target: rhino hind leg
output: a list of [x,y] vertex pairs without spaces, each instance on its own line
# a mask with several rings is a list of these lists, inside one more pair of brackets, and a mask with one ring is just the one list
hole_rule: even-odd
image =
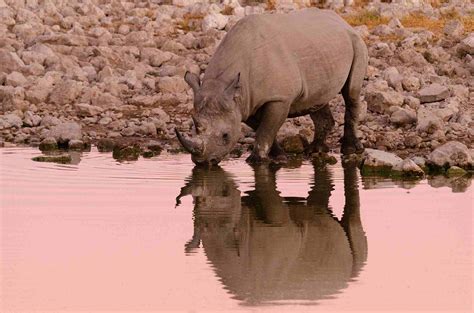
[[349,76],[342,90],[342,95],[344,99],[345,103],[344,132],[341,142],[341,152],[345,155],[356,153],[362,153],[365,149],[356,135],[356,129],[358,122],[358,117],[360,106],[360,94],[367,67],[367,49],[365,45],[359,37],[354,36],[353,41],[354,53],[354,57]]
[[313,142],[310,145],[307,150],[307,154],[320,153],[325,153],[329,152],[329,148],[326,143],[327,136],[333,128],[335,123],[332,113],[328,104],[322,108],[314,112],[310,112],[310,116],[314,124],[315,129]]

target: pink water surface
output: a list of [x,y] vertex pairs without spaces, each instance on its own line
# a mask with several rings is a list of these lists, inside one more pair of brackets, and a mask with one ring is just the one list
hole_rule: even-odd
[[[359,312],[375,311],[406,312],[417,311],[472,312],[473,283],[472,270],[473,187],[469,186],[462,192],[454,192],[448,187],[432,188],[425,179],[409,190],[385,181],[369,188],[359,180],[360,215],[368,246],[367,259],[361,270],[342,288],[329,296],[308,301],[282,298],[271,303],[249,304],[233,289],[231,281],[222,278],[220,271],[225,266],[214,262],[202,245],[186,254],[184,246],[194,235],[192,196],[183,197],[181,205],[175,208],[176,197],[189,178],[193,167],[187,155],[171,155],[128,163],[118,163],[109,155],[96,152],[84,153],[76,165],[60,165],[30,161],[38,152],[32,149],[0,149],[0,207],[0,312],[90,312],[111,311],[132,312],[181,311],[186,312],[261,311],[284,312],[310,311]],[[282,169],[277,173],[277,186],[281,197],[307,197],[313,175],[313,167],[305,162],[300,168]],[[222,166],[234,181],[243,197],[255,186],[252,168],[239,160],[225,162]],[[339,164],[329,167],[334,187],[329,202],[336,219],[341,219],[345,202],[343,172]]]

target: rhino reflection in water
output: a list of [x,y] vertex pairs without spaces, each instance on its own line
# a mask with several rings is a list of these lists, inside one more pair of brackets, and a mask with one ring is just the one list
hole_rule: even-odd
[[333,185],[330,170],[325,166],[314,163],[314,182],[307,198],[289,197],[281,197],[276,187],[275,175],[276,170],[264,165],[254,167],[255,177],[255,189],[242,198],[236,184],[229,173],[220,168],[201,169],[196,167],[189,182],[182,190],[178,199],[187,194],[192,194],[194,202],[194,236],[186,245],[186,252],[190,252],[201,244],[217,275],[227,290],[246,305],[255,305],[281,301],[314,301],[330,297],[346,287],[351,279],[357,276],[367,257],[367,243],[361,222],[356,166],[346,166],[344,170],[344,181],[345,201],[344,212],[340,221],[334,217],[328,204]]

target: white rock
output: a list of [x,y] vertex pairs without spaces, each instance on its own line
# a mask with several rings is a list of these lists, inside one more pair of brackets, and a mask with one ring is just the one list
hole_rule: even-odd
[[103,110],[101,107],[95,106],[85,103],[78,103],[80,104],[75,104],[75,107],[79,115],[84,116],[95,116],[103,112]]
[[214,13],[206,15],[202,21],[202,27],[203,31],[207,31],[211,29],[216,29],[220,30],[224,29],[228,22],[229,18],[228,16],[223,15],[219,13]]
[[74,122],[65,122],[53,127],[50,131],[47,137],[54,137],[57,141],[59,143],[66,143],[70,141],[71,140],[79,140],[82,138],[82,134],[81,127],[80,125]]
[[450,141],[441,146],[437,148],[432,152],[428,156],[428,163],[435,166],[439,167],[450,166],[458,166],[464,168],[469,167],[473,165],[473,160],[471,156],[470,152],[466,145],[462,143],[455,141]]
[[22,87],[26,85],[27,81],[27,80],[24,76],[24,75],[18,72],[14,71],[15,72],[12,72],[8,75],[7,76],[5,81],[6,85],[11,85],[9,86],[17,87],[21,86]]
[[444,128],[444,124],[442,120],[431,110],[427,108],[419,108],[418,112],[417,113],[417,126],[416,128],[418,132],[423,133],[423,132],[428,133],[433,133],[436,131],[441,130]]
[[4,129],[14,127],[19,128],[21,127],[23,123],[21,118],[15,114],[8,114],[4,115],[0,115],[0,129]]
[[401,173],[402,175],[415,176],[423,176],[424,172],[413,160],[409,159],[406,159],[394,165],[392,169],[393,171]]
[[384,168],[391,168],[397,164],[403,161],[401,158],[392,153],[387,152],[379,150],[371,149],[367,148],[369,149],[365,149],[364,156],[364,160],[363,167]]
[[439,101],[446,99],[449,95],[450,93],[448,88],[437,83],[435,83],[430,85],[419,90],[418,95],[417,95],[421,102],[422,103],[436,102]]

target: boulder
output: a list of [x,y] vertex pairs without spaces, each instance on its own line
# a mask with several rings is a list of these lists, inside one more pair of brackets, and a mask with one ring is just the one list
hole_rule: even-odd
[[417,119],[416,114],[414,111],[402,108],[397,109],[399,110],[394,111],[390,117],[390,122],[397,126],[403,126],[412,124],[416,123]]
[[474,32],[470,32],[469,36],[462,40],[459,46],[459,49],[461,53],[466,53],[472,55],[474,55]]
[[53,137],[48,137],[41,141],[39,148],[42,151],[49,151],[56,150],[58,149],[58,145],[56,139]]
[[394,166],[403,161],[402,159],[394,154],[387,152],[368,148],[369,149],[365,149],[361,171],[362,175],[379,174],[384,175],[389,174]]
[[206,15],[202,21],[202,27],[203,31],[208,31],[212,29],[216,29],[221,30],[225,28],[229,20],[229,17],[221,14],[219,13],[213,13]]
[[67,80],[59,82],[52,91],[50,95],[49,101],[54,104],[60,105],[69,104],[73,103],[77,97],[81,94],[82,89],[82,85],[76,81],[70,80]]
[[449,97],[450,93],[448,88],[437,83],[434,83],[419,90],[418,94],[418,98],[419,98],[421,103],[425,103],[441,101]]
[[395,91],[388,90],[386,91],[368,91],[365,96],[365,101],[366,99],[368,109],[373,112],[382,113],[387,112],[391,106],[397,106],[399,107],[403,105],[404,99],[403,95]]
[[82,135],[81,126],[74,122],[65,122],[53,127],[49,132],[48,137],[54,137],[59,144],[67,144],[71,140],[78,140],[82,139]]
[[424,172],[413,160],[409,159],[406,159],[402,161],[393,166],[392,170],[393,174],[398,175],[396,174],[406,177],[417,177],[424,176]]
[[473,160],[469,150],[465,144],[455,141],[450,141],[441,146],[437,148],[428,155],[428,165],[435,168],[444,168],[454,166],[458,166],[462,168],[468,169],[473,167]]
[[0,116],[0,129],[5,129],[15,127],[15,128],[19,128],[22,126],[23,122],[21,118],[15,114],[5,114],[7,115]]
[[75,107],[77,111],[80,116],[95,116],[103,112],[103,110],[101,107],[95,106],[85,103],[78,103],[80,104],[76,104]]
[[418,132],[423,133],[423,132],[432,134],[436,131],[444,129],[444,123],[434,111],[430,109],[426,108],[420,108],[417,113],[417,126],[416,128]]
[[5,49],[0,49],[0,73],[10,73],[14,71],[16,71],[20,72],[21,70],[25,65],[23,61],[20,58],[15,52],[11,52]]
[[462,36],[464,32],[464,26],[462,22],[456,19],[453,19],[448,21],[445,25],[443,30],[444,34],[451,37],[458,38]]

